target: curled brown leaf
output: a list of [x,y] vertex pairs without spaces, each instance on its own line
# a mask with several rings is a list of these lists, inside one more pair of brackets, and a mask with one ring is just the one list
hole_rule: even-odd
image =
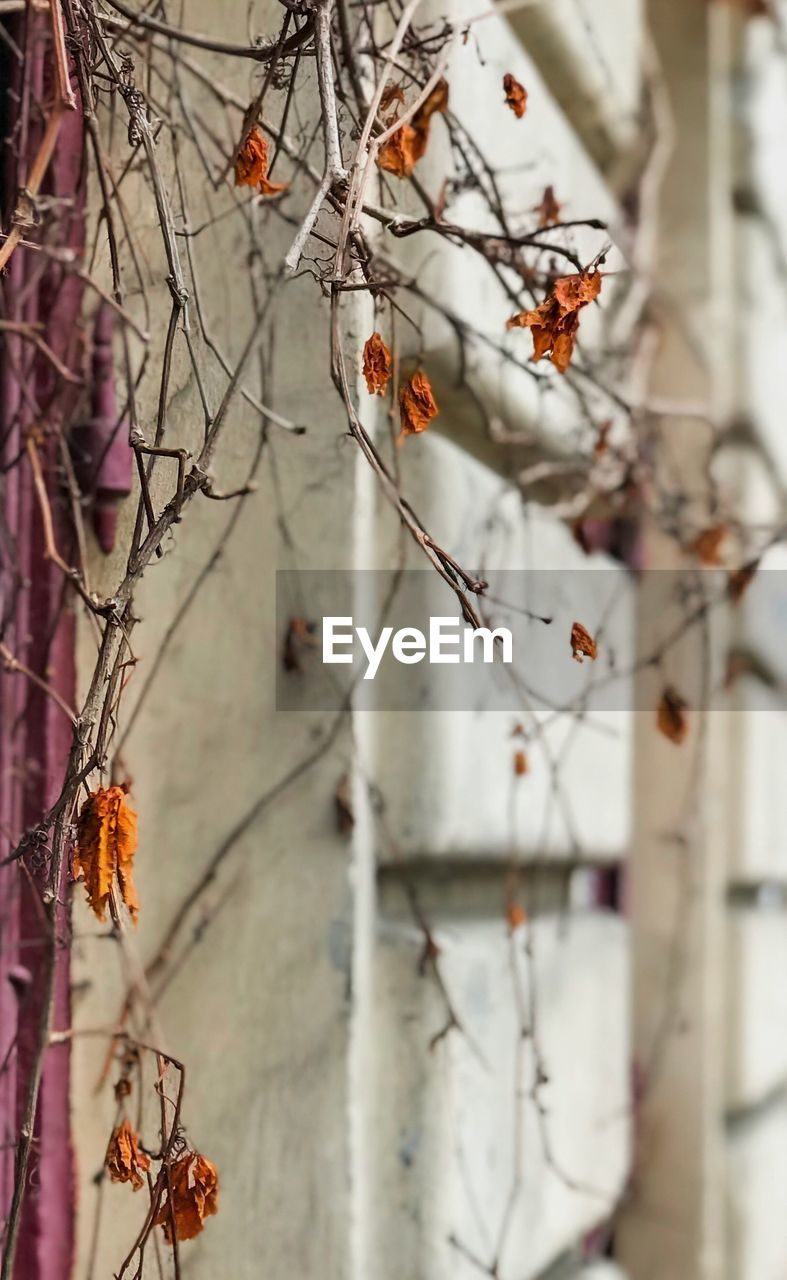
[[427,428],[430,422],[439,412],[428,377],[422,370],[417,370],[401,389],[399,395],[401,426],[401,438],[408,435],[421,433]]
[[677,745],[681,744],[687,735],[689,724],[687,713],[687,704],[674,687],[669,685],[663,691],[657,710],[657,727],[662,734]]
[[384,395],[386,389],[392,373],[392,357],[380,334],[376,330],[366,342],[363,351],[363,372],[369,394]]
[[202,1231],[205,1218],[218,1212],[218,1174],[214,1164],[196,1152],[187,1152],[170,1167],[166,1198],[162,1201],[153,1224],[162,1226],[167,1243],[172,1244],[176,1235],[178,1242],[192,1239]]
[[755,560],[729,573],[727,581],[727,595],[733,603],[739,603],[759,569],[759,560]]
[[138,841],[136,812],[127,803],[125,791],[119,785],[107,788],[99,788],[88,797],[81,809],[77,826],[77,841],[74,853],[74,870],[76,875],[82,874],[90,906],[98,918],[103,920],[112,891],[113,879],[117,876],[120,894],[135,923],[138,919],[139,903],[132,877],[133,863]]
[[575,621],[572,626],[571,637],[571,643],[572,657],[581,664],[586,656],[595,662],[597,655],[597,643],[583,625]]
[[351,834],[355,825],[355,819],[352,799],[351,784],[349,775],[345,774],[340,778],[334,793],[334,803],[337,828],[340,834],[346,836]]
[[601,288],[601,272],[587,270],[572,276],[555,279],[551,292],[536,308],[515,314],[507,323],[507,328],[526,327],[531,329],[534,345],[533,360],[537,361],[547,354],[560,373],[565,373],[572,358],[581,309],[597,298]]
[[508,905],[506,911],[506,919],[511,933],[526,923],[528,918],[525,910],[518,901],[512,900]]
[[306,650],[317,647],[318,642],[315,636],[316,624],[305,618],[297,616],[290,618],[282,649],[282,666],[286,672],[296,672],[301,673],[303,669],[303,660]]
[[428,142],[432,117],[436,114],[443,114],[447,110],[449,89],[446,80],[440,80],[409,121],[404,122],[379,149],[377,163],[380,168],[400,178],[410,177],[416,164],[424,155]]
[[131,1182],[134,1190],[139,1190],[144,1184],[143,1174],[150,1169],[150,1159],[141,1148],[139,1136],[135,1133],[127,1119],[112,1132],[105,1159],[105,1166],[112,1181],[122,1183]]
[[268,178],[268,143],[256,125],[245,137],[235,158],[235,185],[255,187],[264,195],[272,195],[285,191],[288,184],[272,184]]
[[721,557],[720,553],[722,545],[727,535],[727,527],[723,525],[716,525],[705,529],[699,533],[689,546],[689,550],[706,566],[714,566],[719,564]]
[[383,113],[387,111],[396,103],[403,105],[405,101],[405,97],[403,89],[401,85],[393,81],[388,81],[382,92],[379,107],[380,112]]
[[556,198],[553,185],[549,185],[545,187],[541,202],[534,210],[539,216],[538,227],[547,227],[559,221],[562,209],[562,204]]
[[517,118],[521,118],[526,114],[527,98],[527,92],[518,80],[510,73],[506,73],[503,78],[503,87],[506,105],[511,109]]

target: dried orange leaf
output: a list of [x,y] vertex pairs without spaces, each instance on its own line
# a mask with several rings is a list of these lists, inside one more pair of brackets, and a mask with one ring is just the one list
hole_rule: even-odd
[[527,92],[511,73],[506,73],[503,78],[503,88],[505,96],[505,102],[513,112],[517,118],[521,118],[526,114]]
[[353,806],[350,779],[346,773],[340,779],[334,793],[334,799],[337,828],[340,834],[347,836],[351,834],[355,825],[355,819]]
[[379,149],[377,163],[380,168],[398,177],[409,177],[426,151],[432,116],[446,112],[448,104],[448,86],[446,80],[440,80],[409,121],[404,122]]
[[524,908],[516,901],[512,901],[507,905],[506,916],[507,922],[512,932],[523,925],[527,922],[527,914]]
[[602,276],[600,272],[584,271],[575,275],[562,277],[555,280],[553,288],[553,295],[559,304],[562,314],[566,315],[578,310],[583,306],[595,300],[600,292]]
[[526,775],[529,770],[529,763],[526,753],[522,750],[518,750],[514,756],[514,770],[515,776],[520,777]]
[[409,177],[412,173],[416,163],[422,153],[418,137],[411,124],[405,123],[397,129],[379,150],[377,161],[379,167],[397,177]]
[[727,593],[730,599],[735,603],[739,602],[747,590],[759,567],[759,561],[755,560],[728,574]]
[[365,343],[363,354],[363,372],[369,393],[383,396],[385,392],[392,373],[392,358],[389,350],[383,341],[379,333],[375,331]]
[[727,528],[723,525],[709,527],[702,531],[693,541],[688,549],[695,554],[702,564],[712,566],[719,564],[720,560],[720,548],[727,534]]
[[282,650],[282,664],[285,672],[303,672],[302,658],[306,649],[315,648],[318,642],[315,636],[316,624],[302,617],[291,617],[289,622]]
[[393,81],[388,81],[382,93],[379,106],[380,113],[384,113],[395,103],[404,104],[405,100],[405,96],[402,86]]
[[121,1125],[114,1130],[111,1136],[105,1159],[105,1165],[112,1181],[122,1183],[131,1182],[135,1192],[144,1185],[143,1173],[150,1169],[150,1159],[141,1148],[139,1138],[125,1118]]
[[657,726],[660,732],[673,742],[679,745],[685,740],[688,730],[687,704],[673,686],[667,686],[664,690],[657,709]]
[[188,1152],[171,1165],[166,1197],[160,1206],[153,1224],[163,1226],[165,1238],[170,1245],[177,1236],[178,1242],[192,1239],[202,1231],[205,1218],[218,1212],[218,1177],[215,1165],[198,1153]]
[[535,209],[539,216],[539,227],[546,227],[558,222],[561,214],[562,204],[556,200],[554,189],[551,184],[545,187],[541,202]]
[[74,854],[74,872],[83,875],[89,903],[97,917],[103,920],[112,889],[113,878],[117,876],[121,896],[136,924],[138,917],[139,903],[132,877],[133,861],[138,842],[136,813],[128,804],[123,787],[100,788],[91,794],[82,806],[77,825],[77,842]]
[[422,370],[417,370],[401,389],[399,395],[401,426],[401,437],[422,432],[427,428],[431,420],[439,413],[428,378]]
[[595,661],[597,657],[597,644],[591,635],[580,623],[575,621],[572,626],[571,641],[572,657],[581,664],[586,656]]
[[266,195],[276,194],[287,189],[287,184],[273,184],[268,179],[268,143],[256,125],[246,136],[235,159],[235,186],[257,187],[261,194]]
[[259,128],[255,126],[246,136],[235,159],[235,186],[256,186],[267,177],[268,165],[268,145]]
[[601,272],[584,271],[573,276],[561,277],[555,280],[551,293],[534,309],[517,313],[507,321],[507,328],[526,327],[531,329],[534,345],[533,360],[537,361],[549,353],[551,361],[561,373],[566,373],[573,354],[580,309],[597,298],[601,288]]
[[438,114],[444,114],[447,110],[449,98],[449,87],[447,81],[441,79],[434,87],[428,96],[415,113],[412,120],[413,126],[420,133],[428,132],[429,124],[433,115]]
[[602,456],[606,451],[608,446],[608,437],[613,424],[611,419],[606,419],[599,424],[597,437],[594,446],[594,454],[598,457]]

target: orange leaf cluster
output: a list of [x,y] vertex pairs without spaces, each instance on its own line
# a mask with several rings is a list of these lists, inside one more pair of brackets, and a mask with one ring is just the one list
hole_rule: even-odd
[[[402,124],[380,148],[377,159],[378,167],[400,178],[411,176],[416,164],[424,155],[428,142],[432,117],[436,114],[444,114],[448,105],[448,86],[446,80],[440,80],[409,121]],[[392,119],[387,122],[389,126],[396,121]]]
[[438,413],[438,408],[433,395],[431,386],[427,376],[422,370],[417,370],[401,389],[399,395],[401,426],[401,437],[423,432]]
[[83,875],[89,903],[97,917],[103,921],[112,890],[113,879],[116,875],[121,897],[136,924],[138,917],[139,903],[132,877],[133,861],[138,841],[136,812],[128,805],[124,791],[119,785],[106,788],[100,788],[91,794],[82,806],[77,824],[77,840],[74,856],[74,872]]
[[597,644],[591,635],[580,623],[575,621],[572,626],[571,641],[572,657],[581,664],[586,656],[595,661],[597,657]]
[[517,118],[521,118],[526,114],[527,92],[511,73],[506,73],[503,78],[503,88],[505,96],[505,102],[513,112]]
[[218,1174],[214,1164],[196,1152],[188,1152],[171,1165],[167,1199],[159,1206],[154,1225],[162,1225],[167,1243],[172,1244],[176,1235],[178,1242],[192,1239],[202,1231],[205,1218],[218,1212]]
[[122,1183],[131,1182],[135,1191],[141,1188],[144,1183],[143,1173],[150,1169],[150,1159],[141,1148],[139,1137],[131,1127],[126,1118],[121,1125],[114,1130],[111,1136],[105,1160],[105,1165],[112,1181]]
[[363,372],[369,393],[382,396],[385,392],[392,373],[392,360],[391,353],[383,341],[381,336],[376,330],[366,342],[363,351]]
[[549,353],[551,361],[561,373],[565,373],[569,366],[573,353],[581,308],[597,298],[601,288],[601,272],[584,271],[576,275],[555,279],[552,291],[537,308],[515,314],[507,323],[507,328],[526,327],[532,330],[534,347],[533,360],[537,361]]
[[539,227],[546,227],[559,221],[563,205],[556,199],[553,185],[549,185],[545,187],[541,202],[534,211],[539,214]]
[[687,734],[689,725],[687,714],[687,704],[673,686],[667,686],[664,690],[657,709],[657,727],[662,734],[679,746],[684,740]]
[[287,184],[273,184],[268,179],[268,143],[256,125],[245,137],[235,160],[235,185],[255,187],[264,195],[273,195],[286,190]]

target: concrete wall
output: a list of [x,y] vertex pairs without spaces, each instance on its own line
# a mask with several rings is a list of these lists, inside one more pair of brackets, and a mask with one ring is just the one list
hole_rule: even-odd
[[[565,753],[571,817],[553,804],[550,775],[536,759],[518,812],[509,812],[512,716],[446,712],[349,720],[313,766],[247,822],[261,798],[321,743],[332,717],[276,714],[273,689],[283,636],[275,624],[274,569],[397,564],[398,532],[352,448],[327,370],[327,314],[311,279],[289,283],[277,304],[268,377],[249,386],[279,413],[309,427],[301,438],[271,427],[252,496],[190,607],[187,623],[168,633],[222,538],[232,508],[202,501],[189,510],[140,590],[134,644],[138,662],[121,714],[122,762],[140,818],[140,928],[119,946],[89,914],[75,891],[75,1022],[82,1031],[115,1025],[125,988],[158,953],[184,897],[193,892],[237,823],[244,826],[151,981],[152,1013],[130,1025],[189,1067],[183,1115],[189,1138],[221,1171],[221,1212],[181,1254],[189,1277],[437,1277],[472,1273],[450,1234],[488,1259],[499,1236],[503,1277],[536,1276],[608,1215],[624,1185],[629,1156],[626,932],[618,919],[592,909],[572,912],[570,864],[581,854],[593,864],[622,856],[628,837],[629,748],[625,722],[582,726],[573,747],[559,745],[571,726],[551,725],[554,750]],[[504,518],[491,553],[501,568],[577,566],[582,557],[563,528],[522,505],[502,480],[455,445],[435,436],[402,451],[406,489],[452,553],[479,564],[490,556],[489,512]],[[78,1273],[111,1274],[139,1228],[142,1203],[125,1187],[95,1184],[115,1110],[110,1088],[92,1091],[108,1050],[102,1035],[75,1037],[74,1112],[81,1184]],[[520,69],[531,90],[535,125],[523,136],[537,169],[518,181],[527,207],[536,203],[558,164],[560,193],[576,216],[615,208],[594,168],[504,21],[486,22],[483,40],[496,72]],[[195,243],[201,302],[229,357],[238,352],[252,319],[246,275],[249,232],[236,213]],[[370,781],[383,798],[402,873],[432,905],[445,985],[462,1024],[430,1049],[446,1001],[432,977],[418,975],[422,941],[390,884],[378,902],[376,865],[392,859],[367,800]],[[534,924],[507,937],[504,886],[518,855],[570,861],[542,897],[529,893]],[[218,489],[243,483],[261,424],[250,405],[238,402],[215,465]],[[189,448],[200,438],[199,392],[181,343],[176,344],[167,436]],[[151,316],[134,295],[127,304],[151,329],[157,351],[166,319],[163,252],[155,227],[139,225]],[[107,561],[90,552],[95,590],[112,590],[130,534],[131,503],[123,511],[117,553]],[[333,791],[355,762],[356,829],[350,837],[336,831]],[[196,180],[189,195],[192,226],[229,209],[234,193],[207,193]],[[199,3],[188,14],[195,28],[224,33],[238,18],[234,8]],[[451,911],[440,910],[418,865],[439,861],[454,899]],[[153,418],[159,370],[153,362],[139,386],[139,416]],[[200,356],[207,396],[216,401],[224,382],[214,359]],[[466,254],[452,289],[465,308],[475,294]],[[449,401],[442,432],[467,437],[466,415]],[[149,196],[133,175],[124,194],[132,221]],[[221,127],[215,103],[199,84],[187,84],[193,102]],[[472,116],[472,90],[457,73],[456,108]],[[168,496],[171,477],[159,463],[153,485],[154,504]],[[373,317],[358,303],[354,350],[359,350]],[[533,1043],[550,1078],[528,1099],[534,1080]],[[95,641],[83,622],[80,665],[87,674]],[[283,253],[291,230],[284,225],[264,251]],[[489,298],[487,324],[501,328],[500,299]],[[146,1109],[142,1128],[155,1143],[155,1114]],[[488,145],[511,146],[481,121]],[[439,369],[440,334],[428,338]],[[467,803],[469,780],[483,803]],[[229,85],[243,104],[246,87]]]

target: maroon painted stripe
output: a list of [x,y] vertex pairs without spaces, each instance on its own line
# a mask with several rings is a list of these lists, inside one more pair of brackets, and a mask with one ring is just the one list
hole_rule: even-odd
[[[46,927],[37,890],[46,874],[46,863],[28,859],[26,875],[17,865],[0,870],[0,1064],[6,1062],[0,1078],[0,1190],[2,1215],[6,1214],[13,1185],[13,1147],[23,1110],[35,1042],[46,958]],[[65,1043],[47,1051],[15,1268],[15,1280],[68,1280],[73,1264],[75,1181],[70,1129],[70,1053]],[[5,523],[15,540],[24,587],[15,602],[14,617],[3,638],[16,657],[46,679],[70,705],[75,696],[74,613],[64,602],[62,573],[44,557],[43,527],[28,463],[25,459],[5,474],[0,498]],[[0,682],[0,854],[7,853],[25,829],[35,824],[59,791],[71,741],[71,726],[60,708],[22,676],[2,672]],[[44,258],[17,248],[2,287],[6,317],[45,323],[45,340],[67,366],[81,374],[81,283]],[[6,463],[24,448],[25,432],[37,418],[59,428],[68,424],[74,393],[64,395],[50,364],[19,338],[9,335],[0,377],[0,434]],[[82,250],[84,239],[82,188],[82,119],[77,112],[64,120],[46,189],[71,201],[58,224],[57,244]],[[36,32],[25,42],[22,16],[11,33],[30,51],[25,83],[19,75],[19,113],[26,112],[31,94],[45,101],[51,93],[48,18],[29,10]],[[57,921],[54,1026],[61,1029],[70,1025],[68,873],[64,867]],[[57,440],[54,436],[39,447],[60,550],[68,559],[72,540],[66,502],[60,486]],[[0,571],[0,616],[12,601],[16,576],[6,557]],[[5,218],[19,177],[5,169],[3,206]],[[32,126],[26,144],[26,158],[35,152],[36,139]],[[18,371],[22,370],[27,397],[20,395]]]

